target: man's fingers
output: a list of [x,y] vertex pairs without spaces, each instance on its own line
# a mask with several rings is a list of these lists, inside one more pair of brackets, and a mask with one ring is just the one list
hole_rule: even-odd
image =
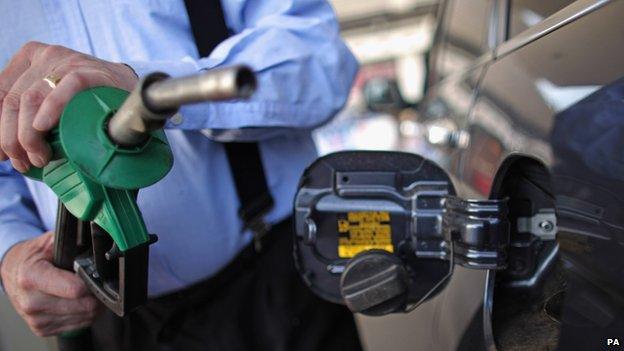
[[51,150],[48,144],[45,140],[45,133],[38,131],[33,128],[33,123],[35,115],[39,109],[45,98],[51,90],[47,83],[42,80],[37,82],[22,94],[19,112],[18,141],[27,154],[30,163],[38,167],[42,167],[46,165],[51,156]]
[[[28,106],[35,104],[35,100],[40,99],[39,93],[29,89],[34,86],[39,86],[38,84],[42,81],[41,77],[48,68],[49,62],[44,65],[39,65],[28,68],[13,84],[3,100],[2,113],[0,117],[0,147],[6,155],[10,158],[14,166],[18,171],[23,172],[27,171],[30,166],[30,162],[26,151],[18,138],[19,119],[25,117],[24,113],[20,113],[20,107],[24,104]],[[38,136],[28,136],[33,140]],[[29,93],[24,95],[27,90]]]
[[57,87],[50,92],[45,99],[38,112],[33,123],[33,127],[37,130],[44,132],[48,131],[57,125],[61,114],[66,105],[77,93],[90,87],[105,85],[109,85],[114,86],[114,80],[103,72],[94,70],[88,70],[84,71],[74,71],[62,77],[60,82]]
[[66,299],[46,294],[42,292],[35,291],[19,297],[19,309],[23,314],[31,316],[46,315],[55,315],[59,316],[72,315],[77,315],[94,316],[98,310],[98,302],[96,298],[92,296],[87,296],[75,299]]
[[[61,59],[60,52],[65,49],[58,46],[52,46],[34,42],[25,45],[12,59],[8,66],[0,74],[0,90],[6,93],[3,103],[2,112],[0,116],[0,146],[5,154],[11,158],[14,167],[23,173],[32,165],[28,154],[18,136],[18,122],[12,120],[18,117],[23,118],[28,115],[19,112],[21,105],[30,106],[31,114],[36,113],[40,98],[41,91],[32,90],[31,87],[41,87],[40,83],[56,62]],[[27,134],[20,137],[27,139],[31,148],[40,150],[31,153],[38,163],[46,156],[46,146],[41,146],[43,135]],[[32,126],[32,115],[28,119]]]
[[2,111],[0,121],[0,149],[10,158],[13,165],[18,171],[23,172],[28,171],[28,165],[23,162],[23,160],[27,159],[27,154],[20,145],[17,137],[18,125],[18,117],[20,101],[20,95],[15,93],[7,95],[3,101]]
[[47,261],[39,261],[36,266],[31,271],[39,277],[28,276],[24,279],[27,286],[22,286],[22,288],[29,288],[37,290],[50,295],[68,299],[78,299],[89,295],[88,289],[82,280],[72,272],[64,270],[54,267],[52,263]]
[[69,314],[84,315],[91,317],[95,316],[95,315],[98,310],[98,301],[95,297],[91,296],[87,296],[77,299],[55,299],[55,302],[51,303],[47,308],[45,312],[54,315],[65,315]]
[[29,42],[22,47],[12,58],[4,69],[0,73],[0,95],[6,95],[14,84],[22,75],[30,67],[33,55],[39,50],[43,48],[45,44],[34,42]]
[[41,337],[46,337],[56,335],[65,332],[79,330],[89,326],[93,323],[94,316],[92,315],[77,314],[79,315],[67,315],[63,316],[51,315],[26,316],[24,319],[35,334]]
[[87,296],[76,299],[67,299],[48,296],[48,299],[45,305],[42,309],[42,312],[46,314],[62,316],[67,315],[77,315],[94,316],[98,308],[98,300],[92,296]]
[[71,272],[55,268],[52,263],[53,251],[53,232],[48,232],[38,237],[17,245],[11,249],[5,259],[15,265],[13,260],[17,259],[19,263],[16,270],[10,274],[11,279],[5,280],[5,287],[13,304],[35,334],[42,336],[48,336],[63,331],[73,330],[90,324],[101,310],[102,306],[93,296],[89,294],[83,282]]

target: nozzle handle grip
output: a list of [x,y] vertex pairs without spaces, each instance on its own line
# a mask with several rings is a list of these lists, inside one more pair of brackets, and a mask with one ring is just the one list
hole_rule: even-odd
[[[71,214],[59,200],[54,241],[54,255],[53,262],[56,267],[67,270],[73,271],[73,261],[78,254],[89,247],[87,232],[84,230],[86,224]],[[89,328],[82,329],[63,333],[57,336],[57,345],[59,351],[93,351],[94,349],[92,334]]]

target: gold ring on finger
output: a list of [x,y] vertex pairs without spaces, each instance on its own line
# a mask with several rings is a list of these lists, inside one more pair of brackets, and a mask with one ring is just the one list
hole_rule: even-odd
[[62,78],[55,75],[50,74],[43,79],[52,89],[56,88],[61,79]]

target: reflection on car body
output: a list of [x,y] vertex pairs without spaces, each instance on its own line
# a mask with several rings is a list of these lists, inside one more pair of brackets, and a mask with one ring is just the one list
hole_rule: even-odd
[[[487,287],[473,291],[476,296],[485,291],[483,318],[475,318],[467,329],[479,332],[464,334],[462,340],[471,346],[458,346],[467,349],[488,347],[529,349],[533,348],[588,349],[600,348],[608,337],[622,337],[622,299],[624,295],[621,257],[624,253],[620,239],[624,225],[622,210],[624,125],[621,112],[624,107],[620,77],[624,76],[624,67],[616,61],[624,51],[624,41],[620,16],[624,9],[622,2],[594,1],[559,2],[513,1],[510,13],[509,40],[498,45],[494,50],[495,59],[487,61],[478,79],[470,109],[461,115],[452,118],[470,134],[470,146],[463,150],[451,150],[447,156],[456,160],[448,170],[457,177],[460,190],[470,197],[510,197],[510,215],[512,222],[518,218],[534,216],[551,202],[556,210],[558,257],[546,271],[543,265],[555,248],[548,245],[537,245],[512,227],[509,269],[490,276]],[[517,289],[518,281],[539,277],[540,282],[531,289]],[[540,14],[543,20],[536,24],[531,14]],[[471,73],[462,71],[459,75],[465,81]],[[539,313],[529,313],[530,308],[536,309]],[[474,327],[475,319],[482,327]],[[522,20],[528,25],[518,26]]]

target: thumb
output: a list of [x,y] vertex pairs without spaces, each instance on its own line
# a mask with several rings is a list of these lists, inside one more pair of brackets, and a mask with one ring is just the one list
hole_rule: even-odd
[[54,232],[50,231],[41,235],[34,240],[35,243],[40,246],[42,254],[44,259],[51,261],[53,261],[54,257]]

